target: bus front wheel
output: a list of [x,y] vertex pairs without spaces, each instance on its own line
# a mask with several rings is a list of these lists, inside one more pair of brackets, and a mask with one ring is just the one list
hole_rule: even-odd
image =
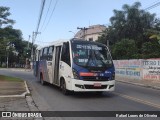
[[69,92],[66,88],[66,83],[64,79],[62,79],[61,82],[61,88],[62,92],[64,95],[68,95],[69,93]]

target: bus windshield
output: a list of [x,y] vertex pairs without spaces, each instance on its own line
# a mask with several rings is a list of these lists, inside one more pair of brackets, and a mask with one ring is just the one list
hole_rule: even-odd
[[74,42],[72,45],[72,52],[73,58],[73,62],[77,65],[85,67],[99,67],[97,68],[111,67],[113,63],[112,62],[111,56],[109,51],[108,51],[107,47],[103,45],[90,42],[91,43],[87,42]]

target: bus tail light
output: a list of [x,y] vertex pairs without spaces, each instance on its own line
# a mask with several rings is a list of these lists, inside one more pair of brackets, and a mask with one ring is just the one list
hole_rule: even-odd
[[73,74],[74,79],[79,79],[79,75],[77,70],[73,69],[72,68]]

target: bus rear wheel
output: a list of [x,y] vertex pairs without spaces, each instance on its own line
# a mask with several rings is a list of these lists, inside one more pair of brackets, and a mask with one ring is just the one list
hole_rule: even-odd
[[61,81],[61,88],[62,92],[64,95],[68,95],[69,94],[69,90],[66,89],[66,84],[64,79],[62,80]]

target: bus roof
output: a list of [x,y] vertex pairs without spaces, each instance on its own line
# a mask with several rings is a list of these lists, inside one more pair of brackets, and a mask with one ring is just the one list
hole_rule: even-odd
[[96,42],[96,44],[105,46],[107,45],[97,42],[93,41],[89,41],[82,39],[78,38],[74,38],[70,40],[77,43],[82,43],[95,44]]
[[37,47],[37,50],[41,50],[40,49],[54,45],[56,46],[61,45],[65,42],[72,41],[70,42],[75,42],[84,43],[82,42],[89,43],[95,43],[100,45],[104,45],[105,46],[104,44],[92,41],[87,41],[83,39],[79,38],[74,38],[70,39],[60,39],[56,41],[54,41],[49,44],[42,47],[43,46],[39,47],[41,46]]

